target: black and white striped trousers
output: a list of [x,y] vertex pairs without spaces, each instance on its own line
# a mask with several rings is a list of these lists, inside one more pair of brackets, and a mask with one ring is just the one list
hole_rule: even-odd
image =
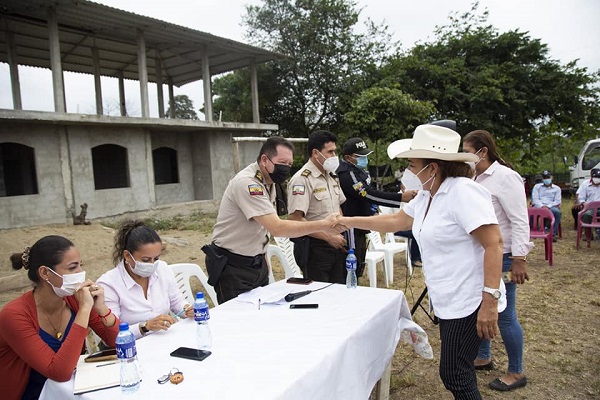
[[474,361],[477,355],[481,339],[478,337],[476,328],[478,308],[475,312],[465,318],[445,320],[439,319],[441,347],[439,374],[447,390],[452,392],[455,399],[466,400],[481,400],[481,395],[478,389],[476,375],[474,367]]

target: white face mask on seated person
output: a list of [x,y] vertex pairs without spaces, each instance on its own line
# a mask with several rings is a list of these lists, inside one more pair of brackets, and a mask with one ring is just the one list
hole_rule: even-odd
[[55,287],[48,279],[47,281],[52,287],[55,294],[60,297],[65,297],[73,295],[76,289],[85,281],[86,274],[85,270],[77,273],[60,275],[52,269],[48,268],[49,271],[62,278],[62,283],[61,287]]
[[135,259],[131,253],[129,253],[131,257],[135,263],[135,267],[130,267],[133,273],[141,277],[147,278],[151,276],[155,272],[162,261],[161,260],[157,260],[152,263],[146,262],[139,262]]

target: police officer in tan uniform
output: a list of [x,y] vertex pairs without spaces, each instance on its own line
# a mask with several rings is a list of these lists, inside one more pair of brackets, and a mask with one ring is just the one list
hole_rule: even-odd
[[[308,162],[293,176],[288,185],[288,210],[290,214],[289,219],[297,221],[317,221],[325,218],[332,213],[340,213],[340,206],[346,199],[337,179],[335,172],[339,165],[339,160],[336,154],[336,148],[337,136],[327,131],[316,131],[310,135],[307,146]],[[295,241],[296,245],[295,252],[296,261],[303,270],[305,277],[315,280],[326,282],[345,283],[345,258],[347,254],[346,240],[342,234],[319,232]]]
[[327,216],[327,219],[308,224],[300,222],[281,220],[277,215],[275,204],[276,191],[274,183],[282,183],[289,177],[290,169],[293,159],[293,145],[287,139],[280,137],[271,137],[263,144],[256,162],[251,164],[231,179],[223,195],[213,233],[213,243],[202,248],[206,255],[206,263],[209,274],[209,283],[215,287],[219,303],[227,301],[242,293],[267,284],[269,273],[265,255],[269,240],[269,233],[275,236],[293,237],[323,230],[331,234],[339,232],[344,228],[336,227],[335,215]]

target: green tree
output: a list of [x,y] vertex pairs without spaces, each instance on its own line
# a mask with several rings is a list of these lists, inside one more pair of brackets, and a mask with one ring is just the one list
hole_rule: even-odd
[[[338,103],[362,76],[368,66],[380,63],[392,43],[385,33],[386,28],[377,26],[369,22],[366,33],[356,33],[355,29],[360,12],[353,1],[341,0],[264,0],[262,5],[248,7],[244,22],[248,29],[247,37],[254,43],[284,56],[263,71],[270,79],[267,103],[269,108],[263,112],[261,107],[261,118],[279,124],[283,134],[291,136],[306,136],[316,128],[332,128],[341,123],[342,116]],[[240,105],[244,105],[244,95],[240,93],[217,92],[220,97],[237,96],[240,100]],[[234,100],[224,99],[222,104],[235,105]],[[249,86],[242,89],[249,92]]]
[[526,172],[536,171],[541,153],[540,143],[548,133],[558,132],[564,138],[580,139],[594,135],[598,127],[598,74],[588,74],[586,69],[578,67],[576,61],[563,65],[549,57],[547,46],[537,39],[532,39],[526,32],[512,31],[502,33],[487,23],[488,15],[487,11],[477,16],[477,3],[470,11],[461,15],[455,14],[450,17],[450,23],[437,29],[435,41],[418,45],[405,54],[400,54],[383,68],[383,84],[395,83],[419,100],[431,100],[437,109],[436,118],[450,118],[455,119],[463,133],[476,129],[485,129],[491,132]]
[[432,103],[424,101],[417,101],[411,95],[407,94],[396,88],[386,87],[373,87],[363,91],[353,101],[350,109],[345,115],[345,122],[354,135],[370,139],[376,146],[376,153],[378,153],[378,144],[381,140],[386,146],[394,140],[411,137],[415,128],[426,121],[436,112]]
[[[193,101],[186,95],[175,95],[174,98],[175,119],[188,119],[197,120],[198,117],[193,105]],[[170,106],[166,112],[166,116],[170,116]]]

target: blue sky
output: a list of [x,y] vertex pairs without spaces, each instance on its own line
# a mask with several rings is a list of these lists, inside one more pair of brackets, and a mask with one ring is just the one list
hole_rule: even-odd
[[[557,59],[564,63],[579,58],[579,65],[596,72],[600,67],[600,0],[544,0],[480,0],[480,10],[487,8],[490,13],[489,22],[502,31],[516,29],[529,32],[532,37],[540,39],[549,46],[551,58]],[[246,42],[241,22],[247,4],[261,4],[259,0],[103,0],[97,2],[113,7],[163,20],[231,39]],[[470,10],[472,0],[423,0],[417,1],[395,0],[360,0],[356,2],[362,10],[362,16],[387,25],[395,40],[401,42],[404,48],[409,48],[416,42],[432,39],[435,27],[447,23],[449,14],[454,11],[464,12]],[[20,67],[21,88],[24,109],[52,111],[53,107],[50,71]],[[93,77],[79,74],[65,73],[65,81],[68,112],[94,113]],[[0,108],[12,108],[8,64],[0,64]],[[200,108],[203,102],[201,81],[175,89],[175,94],[186,94],[193,100],[196,109]],[[103,78],[103,95],[105,103],[114,103],[118,97],[117,79]],[[129,109],[139,112],[139,82],[127,81],[126,88]],[[150,84],[151,116],[157,116],[156,95],[156,86]]]

